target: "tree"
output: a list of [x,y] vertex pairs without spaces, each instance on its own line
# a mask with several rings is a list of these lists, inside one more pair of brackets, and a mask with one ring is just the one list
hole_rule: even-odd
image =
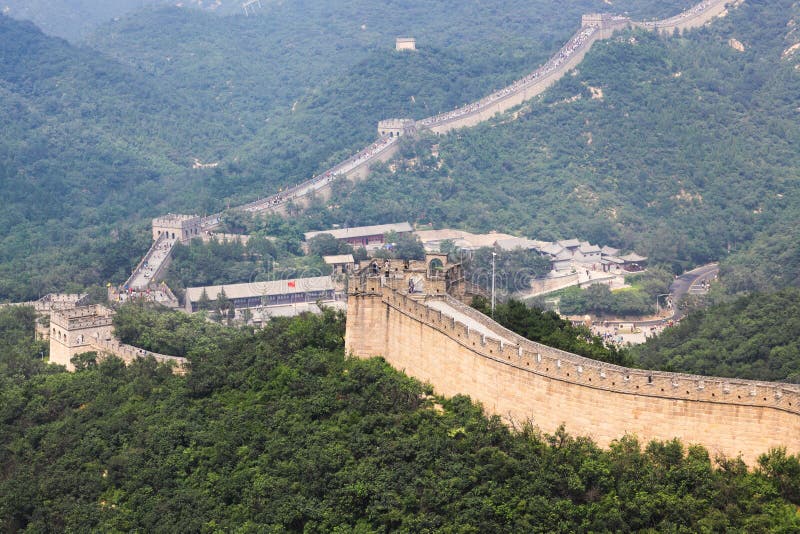
[[209,297],[205,288],[204,287],[198,300],[198,310],[209,310],[211,307],[211,303]]
[[74,365],[76,371],[80,371],[92,368],[97,366],[97,359],[98,355],[96,351],[90,351],[77,354],[70,358],[70,362]]
[[308,241],[309,252],[314,255],[318,256],[322,256],[344,254],[349,254],[353,252],[353,248],[347,243],[339,240],[330,234],[324,233],[313,237]]
[[407,233],[399,234],[395,232],[388,232],[384,238],[386,243],[390,246],[391,257],[398,259],[409,260],[423,260],[425,257],[425,251],[424,247],[419,239],[416,235]]

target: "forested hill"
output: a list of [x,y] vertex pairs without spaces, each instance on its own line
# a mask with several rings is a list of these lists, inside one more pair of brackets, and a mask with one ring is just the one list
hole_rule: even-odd
[[[0,192],[4,199],[4,239],[0,240],[0,299],[25,300],[53,290],[79,289],[89,283],[122,282],[146,248],[147,234],[141,229],[150,217],[169,211],[202,212],[221,209],[230,200],[252,199],[303,179],[375,138],[375,122],[392,115],[420,116],[464,103],[533,69],[573,32],[582,11],[600,8],[600,2],[584,1],[558,7],[547,1],[504,3],[503,8],[476,1],[431,3],[415,0],[398,5],[363,2],[287,2],[258,17],[223,17],[186,9],[146,10],[99,29],[90,43],[103,53],[43,35],[32,26],[0,15],[2,117],[4,127],[0,133]],[[690,1],[625,3],[653,16],[679,11]],[[396,54],[393,49],[394,37],[402,30],[421,37],[419,54]]]
[[589,440],[560,431],[545,437],[528,426],[513,431],[497,418],[487,418],[467,397],[434,398],[427,387],[397,372],[380,359],[345,358],[343,351],[343,318],[332,313],[271,321],[264,329],[254,331],[225,328],[179,312],[159,316],[142,309],[124,308],[116,326],[137,343],[183,348],[192,361],[190,374],[180,377],[148,360],[127,367],[115,358],[87,366],[75,373],[66,373],[38,361],[31,309],[0,309],[0,528],[5,532],[322,532],[685,532],[796,532],[800,527],[799,458],[770,450],[750,473],[737,459],[720,458],[716,467],[707,450],[674,442],[642,444],[627,435],[603,451]]
[[[176,4],[169,0],[4,0],[2,7],[4,14],[19,19],[30,20],[48,34],[65,38],[75,42],[84,37],[99,25],[146,6]],[[216,7],[222,7],[223,0],[193,0],[184,4],[191,7],[205,8],[217,11]],[[224,3],[228,9],[240,10],[240,0],[226,0]],[[265,3],[272,0],[261,0]]]
[[[289,2],[264,9],[271,16],[225,17],[175,8],[147,10],[102,27],[88,43],[103,53],[45,36],[28,24],[0,17],[4,53],[0,81],[4,127],[0,140],[5,237],[0,243],[0,298],[22,300],[75,284],[121,282],[145,249],[147,234],[131,227],[165,211],[207,212],[293,184],[342,159],[374,138],[376,121],[391,116],[421,117],[471,101],[535,68],[574,31],[581,12],[602,9],[599,2],[587,1],[558,6],[548,1],[504,3],[502,8],[482,2],[446,2],[434,5],[414,0],[400,6],[366,2]],[[657,261],[685,265],[721,257],[748,247],[760,231],[759,243],[773,239],[772,224],[795,217],[797,201],[797,53],[785,53],[797,38],[791,23],[798,7],[786,2],[747,2],[708,28],[676,38],[633,33],[595,47],[577,72],[524,110],[519,119],[462,131],[442,139],[443,165],[423,159],[423,167],[393,175],[385,172],[338,202],[339,210],[317,212],[300,224],[373,223],[402,219],[518,232],[539,238],[577,237],[639,250]],[[691,1],[617,3],[614,8],[640,18],[669,15],[691,5]],[[402,31],[419,37],[419,53],[395,54],[392,40]],[[733,38],[745,51],[730,47]]]
[[180,196],[170,196],[168,177],[174,181],[191,167],[190,157],[216,133],[214,117],[185,104],[151,78],[89,50],[76,48],[61,40],[45,36],[31,24],[0,16],[0,84],[2,127],[0,134],[0,192],[5,206],[0,217],[4,230],[0,248],[0,296],[21,299],[64,286],[69,280],[79,284],[96,283],[127,273],[131,267],[131,238],[117,227],[120,221],[155,215],[173,206],[195,210],[203,206],[175,205]]
[[[756,240],[786,239],[796,243],[800,188],[800,126],[797,96],[800,92],[800,54],[792,46],[800,40],[796,30],[800,8],[794,1],[746,2],[709,26],[677,38],[632,31],[596,44],[577,70],[523,110],[515,121],[508,117],[439,139],[441,160],[431,161],[424,141],[416,149],[423,165],[391,172],[383,171],[334,202],[340,207],[331,218],[353,223],[411,219],[483,230],[504,230],[542,239],[564,238],[575,235],[592,241],[636,249],[654,261],[683,266],[719,259],[748,249]],[[773,261],[774,256],[756,258],[765,267]],[[767,247],[771,252],[782,253],[781,247]]]
[[700,374],[800,383],[800,288],[788,288],[772,294],[755,294],[704,310],[692,312],[675,327],[664,331],[661,335],[631,350],[638,366],[645,368]]

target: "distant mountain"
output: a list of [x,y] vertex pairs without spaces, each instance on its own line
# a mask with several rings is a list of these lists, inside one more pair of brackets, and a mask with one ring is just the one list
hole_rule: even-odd
[[[584,0],[557,6],[548,0],[516,0],[498,5],[475,0],[434,3],[416,0],[390,5],[363,0],[338,2],[300,1],[263,4],[263,13],[256,16],[221,16],[179,8],[146,8],[99,27],[81,48],[44,35],[31,25],[0,17],[0,87],[4,128],[0,135],[0,192],[7,201],[2,219],[8,237],[0,241],[0,298],[21,299],[74,284],[121,280],[146,245],[146,232],[130,228],[166,211],[203,212],[268,193],[301,180],[348,155],[374,138],[376,121],[393,116],[424,116],[477,98],[537,67],[576,29],[582,12],[611,9],[602,1]],[[318,214],[328,221],[394,217],[393,206],[424,201],[415,191],[434,192],[425,181],[404,199],[389,191],[366,209]],[[633,2],[617,2],[612,8],[642,18],[672,14],[693,3],[687,0]],[[420,219],[457,220],[459,211],[442,210],[433,196],[424,207],[403,211]],[[410,55],[393,51],[396,35],[416,35],[420,50]],[[593,236],[588,224],[571,225],[570,234]],[[462,213],[468,213],[470,204],[464,200]]]
[[[188,0],[184,2],[169,0],[4,0],[0,5],[2,13],[17,19],[32,21],[47,34],[64,38],[76,42],[85,37],[99,25],[123,16],[129,13],[149,6],[168,5],[202,9],[216,13],[231,13],[242,12],[241,4],[244,0]],[[264,6],[276,0],[259,0]]]
[[[512,114],[475,128],[459,131],[433,141],[440,144],[441,161],[431,160],[423,142],[419,147],[422,165],[382,171],[336,200],[330,219],[355,224],[407,219],[486,230],[510,231],[542,239],[580,238],[638,250],[653,261],[682,266],[725,258],[758,242],[778,240],[773,247],[760,247],[746,264],[760,273],[799,264],[785,256],[798,248],[781,242],[800,243],[796,222],[800,222],[800,110],[800,54],[794,53],[800,38],[795,30],[800,9],[796,2],[785,0],[774,2],[745,2],[709,26],[677,37],[658,36],[645,32],[624,32],[611,40],[598,43],[575,72],[531,104],[523,105],[515,121]],[[757,283],[758,288],[778,287],[797,277],[787,272],[783,279]]]
[[98,25],[102,23],[148,5],[169,3],[164,0],[4,0],[2,10],[3,14],[19,19],[32,21],[48,34],[65,38],[74,41],[83,37]]

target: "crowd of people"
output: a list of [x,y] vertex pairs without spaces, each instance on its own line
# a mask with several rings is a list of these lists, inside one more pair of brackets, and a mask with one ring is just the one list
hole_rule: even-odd
[[160,268],[165,259],[169,256],[175,241],[174,239],[163,238],[154,242],[147,254],[129,279],[128,283],[126,283],[126,289],[133,290],[141,289],[147,287],[152,277]]
[[644,23],[644,27],[670,27],[688,18],[694,17],[705,11],[710,7],[726,0],[704,0],[691,8],[667,19]]
[[418,121],[420,125],[429,127],[477,112],[495,102],[518,92],[536,83],[558,69],[563,64],[577,51],[583,47],[598,30],[598,26],[589,26],[582,29],[576,34],[553,56],[543,65],[528,75],[506,87],[495,92],[480,100],[450,111]]

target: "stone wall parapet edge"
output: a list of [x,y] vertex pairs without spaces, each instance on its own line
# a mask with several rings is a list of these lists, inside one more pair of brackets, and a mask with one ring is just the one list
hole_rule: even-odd
[[[504,338],[511,337],[516,343],[510,344],[487,338],[463,324],[405,295],[386,289],[381,296],[384,304],[446,335],[451,339],[486,358],[549,378],[597,389],[619,393],[677,400],[772,408],[800,415],[800,387],[792,384],[706,376],[628,368],[591,359],[527,340],[502,327],[484,316],[482,324]],[[445,300],[451,305],[460,305],[455,299],[436,296],[431,299]]]

